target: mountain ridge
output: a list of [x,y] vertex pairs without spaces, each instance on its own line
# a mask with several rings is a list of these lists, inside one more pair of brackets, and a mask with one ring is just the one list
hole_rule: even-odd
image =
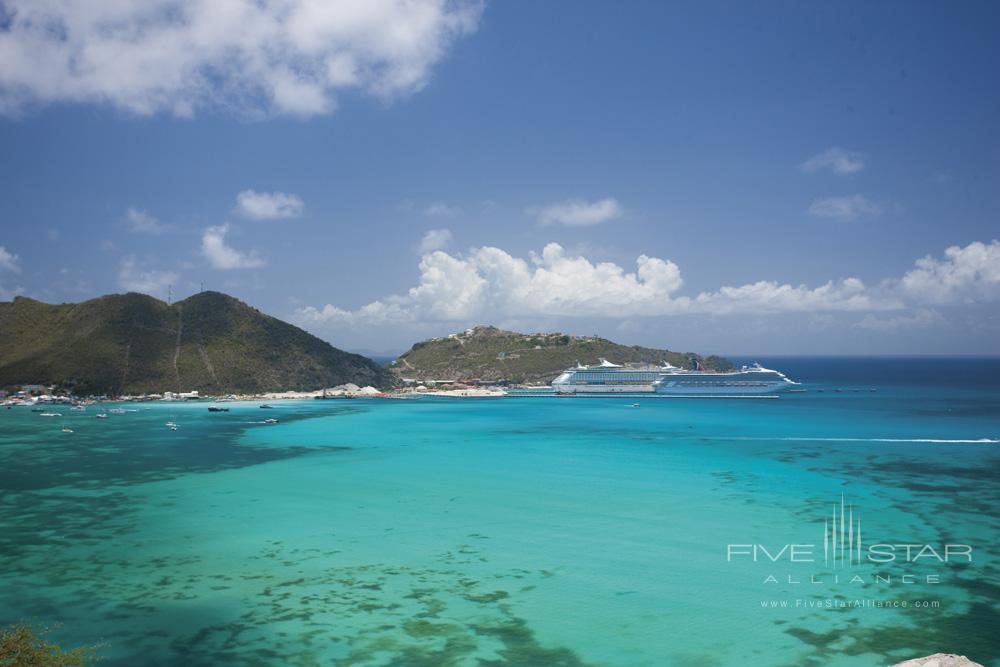
[[220,292],[204,291],[170,304],[145,294],[133,292],[106,295],[78,303],[49,304],[23,296],[0,305],[0,386],[53,383],[80,393],[116,394],[198,390],[204,393],[245,393],[286,390],[310,390],[351,382],[362,385],[391,386],[393,379],[383,368],[365,357],[340,350],[299,328],[268,315],[234,297]]

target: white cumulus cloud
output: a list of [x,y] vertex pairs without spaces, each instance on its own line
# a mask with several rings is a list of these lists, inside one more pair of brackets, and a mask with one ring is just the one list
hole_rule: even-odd
[[139,267],[135,257],[129,256],[122,260],[118,277],[120,287],[124,290],[162,296],[167,290],[169,285],[177,284],[180,275],[171,271],[145,270]]
[[916,261],[914,269],[906,273],[900,281],[900,289],[911,298],[917,301],[934,304],[960,303],[985,300],[992,301],[1000,299],[1000,241],[994,240],[988,244],[981,242],[974,242],[964,247],[952,246],[945,250],[943,260],[927,256]]
[[622,217],[624,210],[615,198],[605,198],[591,202],[580,199],[573,199],[527,209],[527,213],[536,217],[538,223],[542,225],[589,226],[596,225]]
[[236,198],[236,212],[243,217],[256,220],[272,220],[293,218],[301,215],[304,209],[304,202],[299,196],[280,192],[258,192],[249,189],[239,192]]
[[419,254],[423,255],[434,251],[443,249],[451,243],[452,238],[452,234],[449,229],[443,228],[441,229],[432,229],[427,231],[423,236],[417,248]]
[[259,268],[266,265],[265,261],[257,255],[256,251],[244,252],[236,249],[226,244],[225,238],[229,230],[229,224],[224,224],[205,228],[202,238],[201,249],[202,254],[209,262],[213,268],[226,270],[233,269]]
[[881,214],[881,207],[863,195],[856,194],[852,195],[832,197],[815,200],[808,209],[808,213],[815,216],[831,218],[846,221],[853,221],[865,217],[873,217]]
[[7,250],[4,246],[0,246],[0,269],[16,273],[20,273],[21,270],[18,256]]
[[418,91],[428,83],[433,66],[443,58],[455,40],[476,30],[483,9],[479,0],[120,0],[100,3],[77,0],[5,0],[2,6],[5,24],[0,32],[0,112],[19,113],[26,108],[57,102],[108,104],[141,116],[161,112],[187,117],[204,108],[224,109],[248,116],[287,115],[306,116],[333,112],[338,94],[353,88],[386,100]]
[[837,147],[833,147],[811,157],[799,166],[802,171],[808,173],[814,173],[823,169],[828,169],[836,174],[846,175],[859,172],[865,168],[864,155],[856,151],[850,151]]

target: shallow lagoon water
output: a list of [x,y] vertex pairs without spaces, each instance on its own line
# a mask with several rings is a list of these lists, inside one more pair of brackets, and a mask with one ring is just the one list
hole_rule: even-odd
[[[63,410],[75,433],[59,432],[60,421],[17,408],[0,413],[0,622],[26,618],[59,625],[53,634],[63,644],[106,642],[106,664],[261,665],[827,665],[876,666],[937,651],[959,651],[987,665],[1000,665],[997,562],[1000,443],[1000,363],[996,360],[933,360],[928,374],[912,377],[893,370],[898,360],[845,364],[838,359],[772,362],[807,374],[809,391],[769,401],[644,399],[589,398],[448,399],[281,402],[272,410],[234,403],[229,413],[206,413],[205,404],[153,404],[104,420]],[[726,561],[727,543],[816,543],[823,536],[823,520],[842,496],[862,518],[866,538],[887,543],[971,544],[974,563],[815,564]],[[824,608],[827,600],[931,601],[935,608]],[[833,576],[862,576],[864,584],[830,583]],[[891,584],[871,582],[876,573],[892,577]],[[278,425],[255,424],[267,416],[281,419]]]

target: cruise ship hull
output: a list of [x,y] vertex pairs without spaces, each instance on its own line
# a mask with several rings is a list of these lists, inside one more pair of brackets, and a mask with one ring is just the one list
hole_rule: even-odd
[[628,385],[624,386],[612,385],[552,385],[557,394],[625,394],[648,393],[657,393],[652,385]]
[[656,388],[655,393],[662,394],[691,395],[757,395],[781,392],[790,388],[790,383],[764,383],[747,386],[733,386],[701,387],[677,386],[661,386]]

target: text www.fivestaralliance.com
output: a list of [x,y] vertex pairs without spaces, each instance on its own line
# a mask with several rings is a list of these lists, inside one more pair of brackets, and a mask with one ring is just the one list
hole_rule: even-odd
[[865,598],[841,599],[829,598],[825,599],[772,599],[760,601],[760,607],[767,609],[804,608],[821,609],[845,609],[888,608],[911,609],[935,609],[941,606],[939,600],[912,600]]

